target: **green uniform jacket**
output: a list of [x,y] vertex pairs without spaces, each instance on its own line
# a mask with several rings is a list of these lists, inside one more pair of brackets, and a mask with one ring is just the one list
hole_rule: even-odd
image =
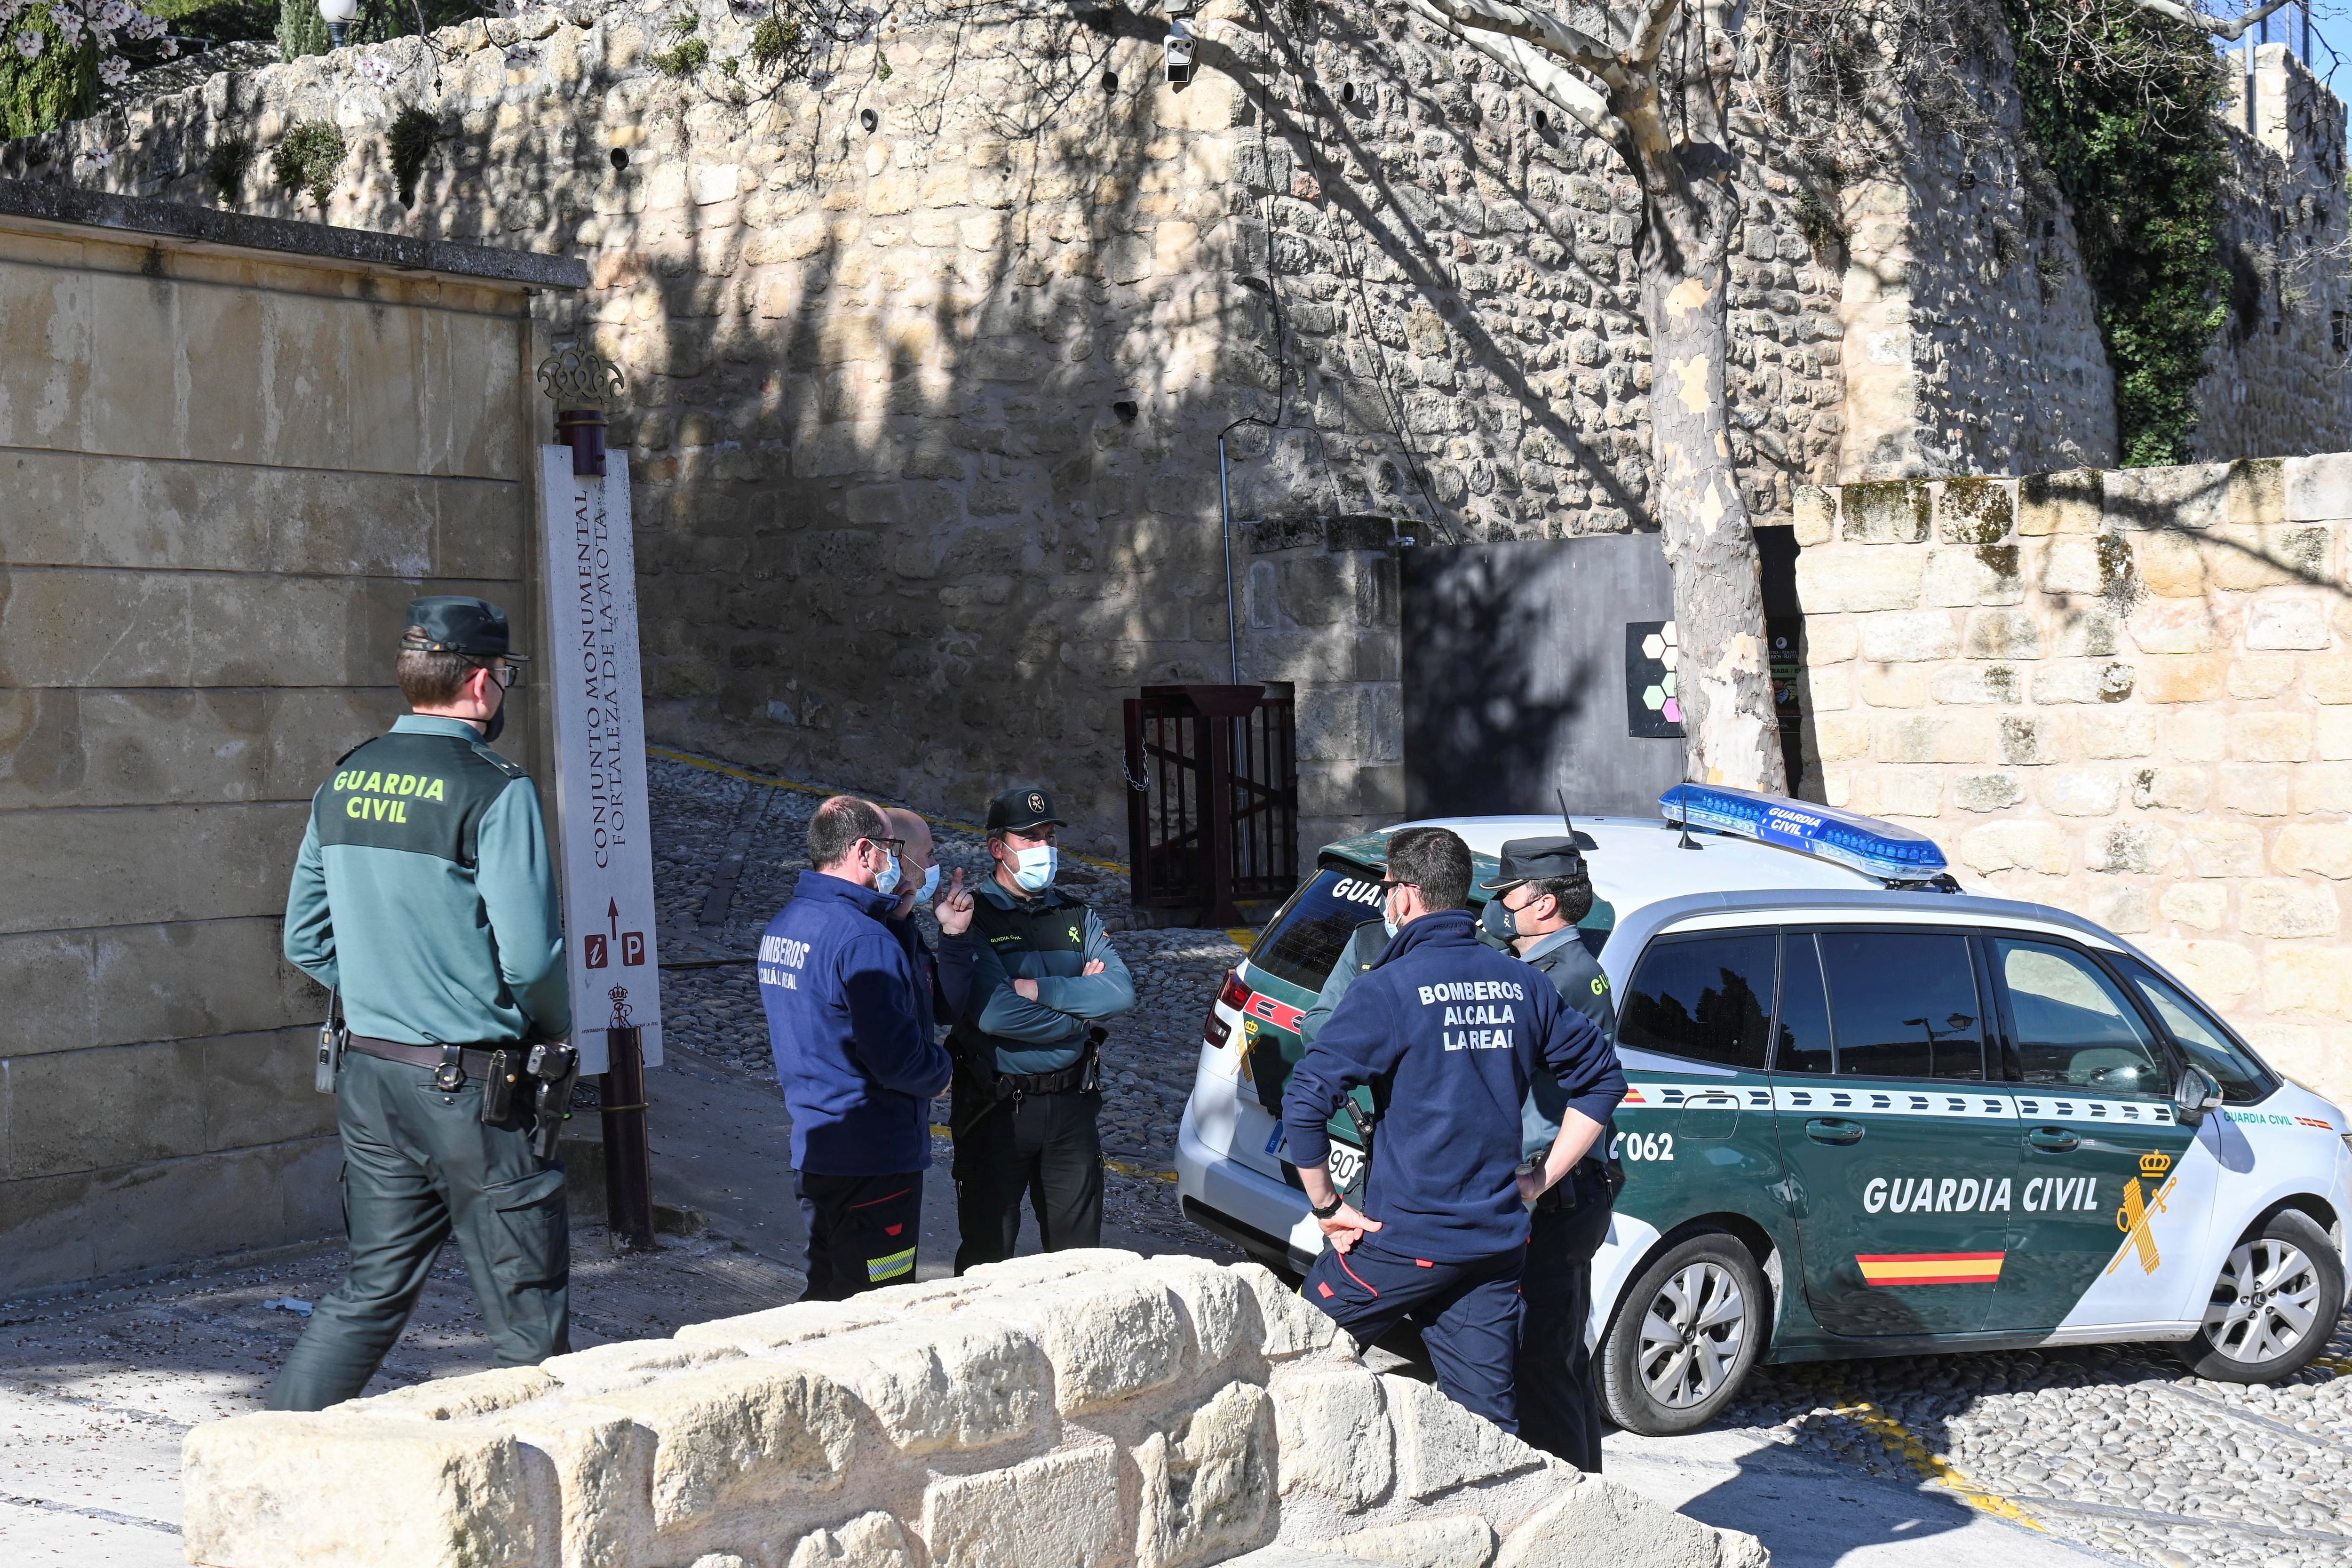
[[344,1016],[354,1034],[409,1044],[487,1044],[568,1037],[572,1021],[561,920],[546,831],[534,789],[521,769],[484,744],[471,723],[450,718],[411,715],[347,755],[318,792],[289,889],[284,942],[288,958],[321,984],[341,988]]
[[[951,1036],[951,1047],[976,1067],[991,1062],[998,1073],[1030,1075],[1058,1071],[1079,1061],[1089,1025],[1132,1010],[1137,1003],[1131,975],[1094,911],[1051,888],[1029,900],[1017,900],[992,879],[976,889],[972,976],[964,1011]],[[1032,1002],[1012,989],[1013,979],[1035,979],[1039,996]],[[1087,963],[1099,960],[1105,972],[1089,977],[1080,973]]]

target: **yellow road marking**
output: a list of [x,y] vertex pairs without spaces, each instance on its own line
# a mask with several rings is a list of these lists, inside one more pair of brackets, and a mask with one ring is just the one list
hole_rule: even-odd
[[2352,1358],[2323,1354],[2315,1358],[2312,1364],[2324,1367],[2340,1375],[2352,1375]]
[[1969,1505],[1995,1517],[2045,1533],[2047,1529],[2010,1499],[1978,1485],[1947,1459],[1930,1450],[1924,1442],[1901,1423],[1869,1403],[1832,1384],[1829,1388],[1842,1403],[1833,1411],[1870,1432],[1895,1451],[1922,1477],[1949,1489]]
[[[761,785],[789,790],[823,798],[845,792],[778,776],[761,774],[725,763],[666,747],[647,745],[647,753]],[[1131,874],[1126,864],[1065,850],[1069,858],[1123,876]],[[975,834],[986,833],[982,826],[954,819],[929,818],[955,830]],[[878,795],[866,794],[860,797],[924,815],[919,808]]]
[[1228,939],[1240,947],[1246,952],[1252,950],[1258,933],[1247,928],[1227,928],[1224,933]]

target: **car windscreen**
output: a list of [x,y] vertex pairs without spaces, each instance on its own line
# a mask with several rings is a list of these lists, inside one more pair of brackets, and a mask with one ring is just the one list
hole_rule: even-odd
[[1252,969],[1318,994],[1350,937],[1360,925],[1382,920],[1383,889],[1380,882],[1368,877],[1325,868],[1297,893],[1249,953]]

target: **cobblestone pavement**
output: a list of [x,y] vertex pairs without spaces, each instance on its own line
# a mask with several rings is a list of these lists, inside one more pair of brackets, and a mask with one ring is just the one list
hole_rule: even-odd
[[1798,1459],[1895,1479],[1922,1479],[1989,1512],[2130,1562],[2177,1568],[2199,1564],[2352,1564],[2352,1318],[2342,1322],[2324,1363],[2283,1386],[2246,1387],[2196,1379],[2162,1346],[2122,1346],[1906,1358],[1764,1368],[1724,1420]]

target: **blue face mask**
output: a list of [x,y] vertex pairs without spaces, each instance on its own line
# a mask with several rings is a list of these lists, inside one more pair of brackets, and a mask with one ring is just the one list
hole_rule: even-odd
[[899,858],[896,855],[886,850],[887,865],[877,879],[874,889],[878,893],[887,895],[894,893],[898,889],[902,875]]
[[940,868],[935,864],[927,868],[925,879],[917,896],[918,903],[929,903],[933,899],[940,880]]
[[1047,846],[1017,849],[1013,880],[1023,892],[1034,893],[1042,891],[1052,884],[1057,870],[1058,852],[1055,847]]

